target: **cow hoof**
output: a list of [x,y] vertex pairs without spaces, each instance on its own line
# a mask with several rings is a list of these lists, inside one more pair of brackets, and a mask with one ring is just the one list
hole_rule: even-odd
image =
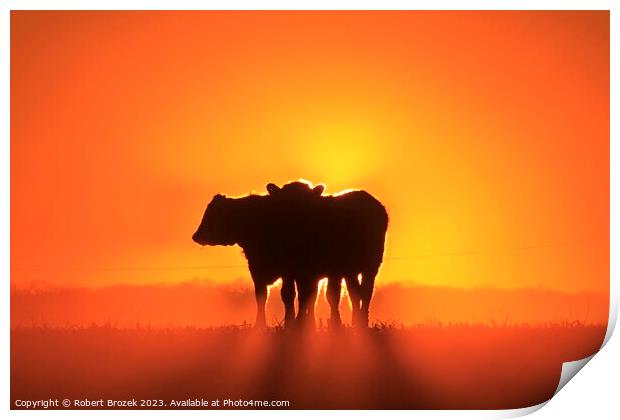
[[342,326],[341,320],[339,319],[330,319],[329,325],[329,329],[335,331],[340,330]]
[[305,318],[298,318],[296,321],[296,328],[300,329],[301,330],[314,330],[316,327],[315,322],[313,319]]
[[352,320],[352,326],[358,329],[367,329],[368,327],[368,319],[364,317],[361,315],[357,316],[354,316]]
[[360,330],[364,330],[368,329],[368,320],[363,318],[360,318],[355,326]]
[[264,331],[267,330],[267,326],[266,323],[256,323],[254,326],[254,330],[260,331]]

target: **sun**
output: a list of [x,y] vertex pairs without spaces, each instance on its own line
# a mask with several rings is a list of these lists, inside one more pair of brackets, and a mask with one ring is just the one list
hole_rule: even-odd
[[327,120],[320,123],[308,130],[311,141],[304,142],[304,159],[302,163],[306,168],[305,173],[313,174],[324,183],[338,187],[350,186],[355,184],[375,171],[381,165],[383,153],[377,130],[372,121],[365,121],[361,117],[345,119],[334,121]]

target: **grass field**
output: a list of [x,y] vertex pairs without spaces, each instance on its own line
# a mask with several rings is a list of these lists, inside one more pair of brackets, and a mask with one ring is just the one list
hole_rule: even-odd
[[171,400],[200,399],[289,400],[291,409],[362,409],[492,409],[525,407],[543,402],[552,396],[558,384],[562,362],[583,358],[598,351],[605,333],[605,326],[564,323],[529,325],[441,324],[435,323],[404,328],[388,325],[377,325],[363,333],[346,328],[338,333],[321,330],[303,334],[276,328],[261,332],[245,327],[197,328],[119,328],[109,325],[72,328],[19,327],[11,330],[11,396],[13,408],[16,399],[80,398],[101,399],[162,399],[167,405]]
[[[198,281],[169,285],[163,284],[131,285],[123,284],[98,288],[74,287],[49,287],[11,290],[11,324],[12,328],[44,326],[56,328],[81,327],[95,323],[99,325],[109,323],[125,328],[139,324],[157,327],[182,327],[189,324],[198,327],[218,327],[222,325],[254,323],[256,307],[252,281],[241,280],[235,283],[223,284],[210,281]],[[398,284],[377,286],[373,295],[370,320],[393,321],[409,326],[436,322],[478,324],[537,324],[570,320],[588,324],[607,323],[609,311],[609,294],[589,292],[572,293],[543,289],[516,289],[480,288],[468,289]],[[279,286],[272,289],[267,305],[267,321],[274,327],[284,316]],[[329,316],[329,306],[322,290],[317,299],[316,312],[318,320],[326,321]],[[350,322],[351,316],[347,298],[343,297],[340,307],[344,322]]]

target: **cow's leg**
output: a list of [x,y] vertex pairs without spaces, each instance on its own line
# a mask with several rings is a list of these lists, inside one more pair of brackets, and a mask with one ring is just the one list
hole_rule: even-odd
[[307,309],[307,313],[306,324],[312,328],[316,328],[316,322],[315,311],[318,292],[318,282],[314,282],[311,286],[309,293]]
[[296,292],[295,288],[295,284],[293,280],[289,278],[283,277],[282,282],[281,295],[285,308],[285,316],[284,323],[285,327],[289,327],[293,325],[295,318],[295,312],[294,307]]
[[306,316],[307,303],[308,295],[306,287],[298,280],[296,280],[298,295],[298,310],[296,320],[298,324],[301,324]]
[[360,304],[361,294],[361,288],[357,278],[357,274],[350,274],[345,277],[345,280],[351,304],[352,312],[352,324],[355,326],[359,325],[361,316],[361,308]]
[[267,297],[267,285],[264,283],[255,283],[255,294],[257,306],[256,322],[255,325],[258,328],[266,328],[266,322],[265,309]]
[[248,260],[248,264],[252,279],[254,283],[255,291],[255,295],[257,306],[256,319],[255,326],[258,328],[266,328],[266,323],[265,309],[268,293],[267,286],[275,281],[276,276],[268,270],[265,267],[261,262],[253,260]]
[[313,298],[316,299],[316,289],[313,294],[313,288],[311,282],[307,281],[307,279],[301,279],[297,282],[299,297],[298,295],[299,305],[297,319],[297,323],[301,326],[307,326],[309,319],[309,315],[314,315],[314,312],[310,313],[309,306],[314,304]]
[[327,299],[330,306],[330,327],[337,328],[341,326],[341,319],[340,315],[339,308],[341,293],[341,277],[334,277],[328,278],[327,289]]
[[359,326],[364,327],[368,327],[369,317],[369,308],[371,299],[373,294],[375,279],[377,272],[376,270],[374,271],[369,271],[362,273],[362,279],[360,287],[361,291],[361,304],[360,319]]

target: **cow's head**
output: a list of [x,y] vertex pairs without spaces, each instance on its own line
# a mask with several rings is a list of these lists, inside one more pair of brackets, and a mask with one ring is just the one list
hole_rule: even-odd
[[293,197],[302,198],[306,198],[319,197],[324,192],[325,186],[321,184],[313,187],[308,183],[299,181],[294,181],[286,184],[281,188],[272,183],[267,184],[266,188],[269,193],[269,195],[275,198]]
[[195,242],[201,245],[233,245],[237,242],[234,236],[234,224],[230,206],[231,199],[226,198],[224,195],[218,194],[212,200],[207,207],[201,222],[197,230],[192,238]]

